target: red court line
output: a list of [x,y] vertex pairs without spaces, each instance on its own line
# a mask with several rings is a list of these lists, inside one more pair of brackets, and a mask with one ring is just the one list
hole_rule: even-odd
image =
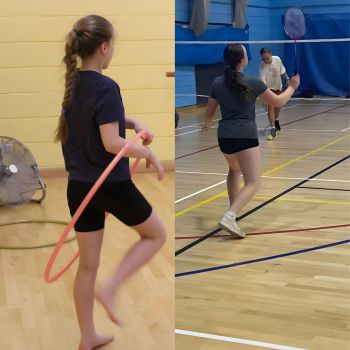
[[[350,226],[350,224],[342,224],[338,225],[324,226],[317,227],[313,227],[297,229],[282,230],[274,231],[255,232],[247,233],[246,235],[254,236],[255,235],[277,234],[282,233],[298,232],[307,231],[312,231],[329,229],[336,228],[346,227]],[[175,239],[181,239],[179,240],[190,239],[197,239],[203,237],[201,236],[191,236],[189,237],[181,236],[179,237],[175,237]],[[209,238],[213,238],[231,237],[233,236],[229,234],[226,234],[222,235],[216,235]]]

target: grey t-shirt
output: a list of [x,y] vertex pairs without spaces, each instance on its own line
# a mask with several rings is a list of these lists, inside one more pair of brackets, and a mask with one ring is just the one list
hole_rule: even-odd
[[264,82],[259,79],[247,76],[239,72],[238,75],[238,79],[248,87],[252,96],[248,101],[241,99],[236,91],[231,88],[226,84],[224,76],[217,77],[212,84],[209,96],[217,101],[220,106],[222,118],[219,123],[218,132],[218,138],[258,138],[258,133],[255,118],[255,101],[257,97],[264,92],[267,88]]

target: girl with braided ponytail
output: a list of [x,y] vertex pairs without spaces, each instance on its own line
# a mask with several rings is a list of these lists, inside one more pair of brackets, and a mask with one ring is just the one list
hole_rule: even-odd
[[143,141],[143,145],[134,144],[109,175],[86,208],[77,222],[75,228],[80,254],[79,265],[74,284],[74,299],[81,336],[79,350],[90,350],[112,341],[113,337],[109,335],[100,335],[96,332],[93,320],[93,312],[95,283],[104,231],[105,212],[109,212],[125,224],[133,228],[141,238],[127,253],[111,277],[96,293],[96,297],[103,305],[112,321],[119,325],[122,323],[114,307],[115,296],[121,284],[136,270],[152,258],[165,242],[165,229],[158,216],[130,178],[129,161],[127,157],[144,158],[156,168],[159,181],[163,176],[163,168],[158,158],[148,146],[152,142],[153,134],[134,118],[125,117],[123,104],[118,84],[106,76],[102,75],[102,71],[108,67],[112,58],[114,49],[114,28],[105,18],[93,15],[82,18],[76,22],[72,30],[67,34],[64,61],[66,66],[65,87],[62,109],[56,134],[56,140],[61,142],[68,177],[67,198],[71,216],[75,213],[84,198],[98,178],[117,153],[126,145],[125,129],[147,130],[147,135]]
[[[216,109],[220,105],[222,119],[220,120],[218,130],[218,141],[220,149],[226,159],[229,169],[227,180],[227,187],[230,203],[230,207],[219,222],[219,226],[233,235],[244,238],[245,234],[237,224],[236,219],[240,212],[253,197],[260,187],[260,175],[261,163],[257,127],[255,120],[255,102],[258,96],[262,101],[279,108],[288,101],[299,84],[299,75],[293,77],[289,86],[282,94],[276,95],[268,89],[262,81],[256,78],[246,76],[242,73],[248,62],[246,50],[241,44],[234,44],[226,47],[223,54],[226,67],[224,75],[215,79],[212,85],[208,100],[203,131],[207,131],[211,126]],[[239,183],[241,172],[244,180],[244,186],[240,189]]]

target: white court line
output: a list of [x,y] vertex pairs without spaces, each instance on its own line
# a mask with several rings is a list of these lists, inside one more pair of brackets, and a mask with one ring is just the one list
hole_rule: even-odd
[[184,135],[200,131],[201,130],[203,129],[196,129],[188,132],[186,132],[179,134],[175,134],[175,137]]
[[297,97],[293,97],[289,100],[310,101],[336,101],[334,102],[341,101],[345,101],[350,102],[350,99],[345,97],[329,97],[331,98],[323,97],[313,97],[309,98]]
[[[313,181],[328,182],[332,182],[349,183],[350,181],[350,180],[342,180],[330,179],[312,178],[314,179],[310,179],[307,181]],[[299,180],[306,180],[306,178],[290,177],[282,177],[266,176],[262,176],[263,178],[278,179],[282,179]]]
[[212,334],[183,330],[179,329],[175,329],[175,333],[177,334],[189,336],[202,338],[225,342],[242,344],[260,347],[263,348],[282,350],[308,350],[304,348],[298,348],[292,347],[276,344],[269,343],[250,340],[238,338],[223,336]]
[[190,174],[207,175],[220,175],[227,176],[227,172],[226,174],[222,173],[201,172],[189,171],[184,171],[176,170],[175,173]]
[[[197,123],[181,127],[176,129],[177,130],[181,130],[183,129],[192,127],[204,124],[204,122],[201,122]],[[221,119],[222,118],[217,118],[219,119],[213,119],[213,121],[217,121]]]
[[[192,124],[185,126],[177,128],[176,130],[179,130],[192,127],[195,126],[201,125],[205,123],[204,122],[200,122],[198,123]],[[263,108],[259,108],[261,109],[257,109],[256,112],[262,111],[266,109]],[[217,121],[221,119],[222,118],[217,118],[219,119],[213,119],[213,121]]]
[[309,43],[332,42],[346,42],[350,41],[350,38],[343,38],[327,39],[321,38],[323,39],[312,39],[290,40],[261,40],[239,41],[175,41],[175,44],[192,45],[196,45],[219,44],[253,44],[270,44],[283,43],[281,44],[288,43]]
[[286,128],[281,129],[284,131],[299,131],[316,132],[336,132],[341,133],[345,131],[346,130],[338,130],[326,129],[320,130],[322,129],[298,129]]
[[[293,97],[289,99],[289,101],[293,101],[297,100],[304,101],[336,101],[334,102],[341,101],[345,101],[350,102],[349,98],[345,97],[324,97],[320,96],[322,97],[312,97],[308,98],[300,97]],[[209,98],[209,95],[191,94],[177,94],[176,93],[175,98],[180,97],[192,97],[194,96],[198,97]]]
[[[188,195],[175,200],[175,204],[176,204],[190,198],[195,196],[208,190],[221,185],[221,184],[226,183],[226,180],[222,180],[224,181],[219,182],[195,192]],[[218,175],[227,176],[227,174],[217,173],[206,173],[194,172],[178,171],[174,171],[177,173],[189,174],[206,175]],[[342,182],[349,183],[350,181],[346,180],[342,180],[322,179],[309,179],[309,181],[330,182]],[[262,178],[281,179],[301,180],[305,180],[307,178],[298,178],[284,177],[262,176]]]
[[[191,130],[193,131],[186,132],[179,134],[175,134],[175,137],[189,134],[203,130],[201,129],[197,129],[195,130]],[[281,109],[283,110],[297,107],[298,105],[299,107],[299,104],[295,104],[297,105],[289,106]],[[259,116],[267,114],[267,112],[262,112],[264,113],[256,114],[256,117]],[[217,125],[213,126],[211,127],[214,128],[218,127],[218,125]],[[197,123],[200,124],[205,124],[203,123]],[[265,130],[263,129],[258,129],[261,130]],[[220,119],[217,119],[214,121],[218,120]],[[177,130],[179,130],[178,128]]]
[[[189,174],[206,175],[211,175],[226,176],[229,174],[225,173],[224,173],[203,172],[187,171],[176,170],[175,173]],[[350,180],[346,180],[328,179],[324,179],[316,178],[314,179],[309,179],[309,181],[317,181],[332,182],[349,183],[350,181]],[[267,176],[261,176],[264,178],[278,179],[297,180],[304,180],[307,178],[295,177],[285,177]]]
[[342,131],[346,131],[350,129],[350,127],[347,128],[342,130]]
[[[190,131],[179,134],[175,134],[175,136],[180,136],[193,133],[196,132],[203,130],[201,129],[197,129]],[[211,126],[211,128],[215,128],[219,126],[217,125],[213,125],[215,126]]]
[[[290,101],[315,101],[320,102],[316,105],[322,104],[322,101],[325,101],[326,103],[323,104],[329,105],[331,103],[327,103],[326,101],[334,101],[332,102],[345,101],[350,102],[349,98],[345,97],[329,97],[331,98],[323,97],[312,97],[308,98],[298,97],[293,97],[288,100]],[[188,94],[176,94],[175,97],[189,97],[193,96],[200,97],[208,98],[209,97],[208,95]],[[307,103],[306,105],[303,106],[307,106]]]
[[[314,97],[306,97],[308,98],[302,97],[292,97],[288,100],[291,101],[295,100],[306,101],[345,101],[350,102],[350,99],[347,97],[329,97],[318,96]],[[178,97],[191,97],[195,96],[198,97],[209,98],[209,95],[191,94],[175,94],[175,98]],[[350,41],[350,39],[346,41]]]
[[192,197],[196,195],[206,191],[210,189],[220,185],[227,182],[224,180],[208,187],[191,194],[176,200],[175,199],[175,204],[176,204],[182,201]]

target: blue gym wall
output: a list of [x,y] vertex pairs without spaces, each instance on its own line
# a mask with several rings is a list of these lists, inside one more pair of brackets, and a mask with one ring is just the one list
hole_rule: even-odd
[[[175,95],[176,93],[175,106],[178,107],[196,104],[196,99],[195,95],[196,91],[195,84],[195,73],[194,66],[176,66]],[[233,0],[212,0],[210,3],[209,22],[214,23],[224,23],[231,24],[233,19]],[[176,0],[175,5],[176,12],[175,17],[176,21],[190,22],[193,1],[189,0]],[[192,94],[193,96],[177,96],[182,94]]]
[[[298,4],[295,0],[248,0],[248,13],[247,18],[250,33],[249,40],[277,40],[286,39],[284,35],[281,19],[281,17],[287,7]],[[319,14],[322,13],[350,13],[350,4],[349,0],[304,0],[298,3],[302,6],[305,13]],[[195,79],[194,66],[176,66],[176,79],[175,90],[176,95],[183,94],[195,94]],[[211,1],[209,22],[226,23],[231,23],[232,17],[233,0],[217,0]],[[176,21],[185,21],[189,23],[192,6],[192,0],[175,0],[176,12]],[[259,51],[262,45],[251,45],[251,60],[246,70],[248,75],[258,76],[258,70],[260,62],[260,56]],[[187,97],[176,97],[175,107],[191,105],[196,104],[196,99],[194,95]],[[270,45],[273,53],[283,58],[283,45]]]
[[[248,0],[248,11],[247,18],[249,24],[250,40],[266,40],[270,39],[269,6],[269,0]],[[176,66],[175,92],[176,96],[175,106],[178,107],[196,104],[196,96],[189,96],[183,97],[177,95],[186,94],[190,94],[195,95],[196,91],[195,86],[195,77],[194,66]],[[215,0],[210,3],[209,21],[216,23],[224,23],[231,24],[233,19],[233,4],[234,0]],[[176,12],[175,17],[176,21],[180,21],[189,22],[192,8],[192,0],[176,0],[175,3]],[[260,58],[257,47],[253,47],[251,51],[252,59],[246,74],[254,75],[258,75],[258,67],[260,63]]]
[[[195,96],[178,97],[179,94],[195,94],[195,79],[194,66],[176,66],[175,89],[175,106],[179,107],[196,104],[196,100]],[[180,21],[189,22],[192,4],[192,1],[186,0],[175,0],[175,20]]]
[[[302,8],[305,14],[323,14],[346,13],[350,13],[350,0],[338,0],[334,1],[326,0],[305,0],[299,3],[294,0],[269,0],[270,8],[269,10],[270,14],[270,40],[282,40],[287,39],[284,33],[282,25],[282,16],[286,8],[294,5],[299,4]],[[279,56],[284,60],[284,49],[282,45],[272,45],[273,54]],[[292,74],[292,71],[287,73]]]
[[[350,13],[350,0],[338,0],[334,1],[328,0],[305,0],[298,3],[306,14]],[[292,6],[298,4],[295,0],[269,0],[270,8],[270,20],[271,40],[276,39],[285,39],[283,28],[281,24],[281,17],[287,7]]]
[[[249,27],[249,40],[270,40],[270,34],[271,36],[270,27],[269,0],[249,0],[248,5],[247,14],[248,12],[247,20]],[[251,57],[248,65],[245,71],[246,74],[253,76],[259,76],[259,66],[261,61],[260,56],[260,50],[261,46],[255,44],[250,46]]]

